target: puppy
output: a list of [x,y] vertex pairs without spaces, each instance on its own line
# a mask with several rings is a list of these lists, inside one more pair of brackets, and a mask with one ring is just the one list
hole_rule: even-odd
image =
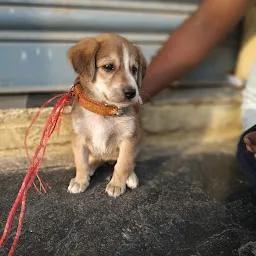
[[126,185],[130,188],[135,189],[138,185],[138,179],[134,171],[136,157],[138,152],[141,135],[141,126],[139,116],[134,106],[141,101],[139,94],[139,87],[146,71],[147,64],[140,48],[119,35],[109,34],[102,34],[93,38],[86,38],[80,41],[68,50],[68,59],[76,73],[79,75],[81,85],[85,95],[92,100],[98,102],[103,102],[110,105],[114,105],[122,109],[122,115],[118,116],[103,116],[90,111],[84,108],[75,100],[71,114],[73,131],[72,138],[72,144],[76,169],[76,174],[75,178],[71,179],[68,189],[69,193],[80,193],[85,191],[89,185],[90,178],[96,169],[105,162],[115,161],[114,172],[112,177],[105,190],[109,196],[116,198],[126,191]]

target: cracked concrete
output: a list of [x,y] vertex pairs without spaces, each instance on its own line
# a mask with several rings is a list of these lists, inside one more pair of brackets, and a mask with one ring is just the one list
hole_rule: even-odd
[[[88,190],[84,194],[72,195],[67,193],[67,188],[69,181],[74,175],[74,169],[61,167],[43,169],[40,176],[53,186],[46,194],[40,195],[32,188],[28,196],[25,220],[21,238],[17,248],[16,255],[23,256],[31,255],[58,256],[84,255],[89,256],[114,255],[127,256],[134,255],[207,256],[232,255],[243,256],[256,255],[256,201],[245,178],[235,163],[233,150],[220,151],[208,146],[208,151],[197,149],[193,151],[178,150],[174,148],[146,148],[137,167],[137,173],[140,180],[140,187],[133,191],[129,190],[121,197],[117,199],[110,198],[103,192],[112,172],[112,168],[106,166],[97,171]],[[0,222],[2,228],[21,182],[25,171],[2,172],[0,174]],[[0,249],[0,255],[7,255],[7,249],[11,247],[9,239],[4,249]],[[14,234],[14,226],[11,234],[11,239]]]

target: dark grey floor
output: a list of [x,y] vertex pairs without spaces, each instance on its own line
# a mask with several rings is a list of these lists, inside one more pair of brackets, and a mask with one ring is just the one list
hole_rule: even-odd
[[[74,170],[44,170],[41,174],[42,178],[51,183],[52,188],[47,194],[39,195],[33,189],[29,192],[25,221],[21,238],[17,248],[16,255],[22,256],[37,255],[51,256],[56,255],[66,256],[77,255],[93,256],[108,255],[121,255],[125,256],[144,255],[199,256],[240,255],[245,256],[256,255],[256,200],[235,163],[232,155],[222,154],[199,154],[192,156],[183,157],[179,154],[170,156],[168,152],[164,151],[139,163],[137,171],[141,184],[138,189],[134,191],[128,190],[126,194],[115,200],[108,197],[104,192],[110,172],[109,167],[103,168],[94,175],[90,188],[84,193],[79,195],[70,195],[66,191],[69,181],[74,175]],[[24,173],[0,173],[0,222],[2,227],[11,206]],[[7,255],[7,249],[10,245],[11,238],[6,245],[5,249],[0,249],[0,255]]]

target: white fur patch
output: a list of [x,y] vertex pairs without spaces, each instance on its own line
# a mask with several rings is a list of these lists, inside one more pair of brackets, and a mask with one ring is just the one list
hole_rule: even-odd
[[136,88],[136,101],[139,101],[138,96],[139,96],[137,84],[135,79],[132,75],[130,71],[130,59],[128,50],[123,44],[122,48],[123,52],[123,58],[125,70],[129,83],[135,90]]
[[[91,137],[93,148],[90,149],[93,155],[102,156],[103,158],[112,155],[114,150],[118,147],[121,141],[125,138],[132,136],[135,130],[135,121],[133,116],[121,117],[104,117],[83,109],[83,117],[80,119],[73,119],[73,128],[75,133],[82,134],[86,131],[87,135]],[[113,135],[116,139],[111,141],[112,145],[109,145],[109,137]]]
[[92,143],[94,146],[94,150],[98,153],[108,152],[108,148],[107,142],[113,128],[111,123],[106,121],[105,118],[98,115],[94,115],[94,116],[91,120],[92,124],[94,124],[95,125],[90,125],[92,134]]

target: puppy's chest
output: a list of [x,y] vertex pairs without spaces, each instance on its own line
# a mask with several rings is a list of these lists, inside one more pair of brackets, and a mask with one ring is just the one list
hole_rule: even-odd
[[108,154],[112,154],[124,138],[130,137],[134,134],[135,130],[135,117],[103,117],[90,112],[86,112],[83,117],[80,121],[73,122],[73,127],[75,132],[84,135],[86,140],[90,142],[90,150],[93,151],[92,153],[103,155]]

